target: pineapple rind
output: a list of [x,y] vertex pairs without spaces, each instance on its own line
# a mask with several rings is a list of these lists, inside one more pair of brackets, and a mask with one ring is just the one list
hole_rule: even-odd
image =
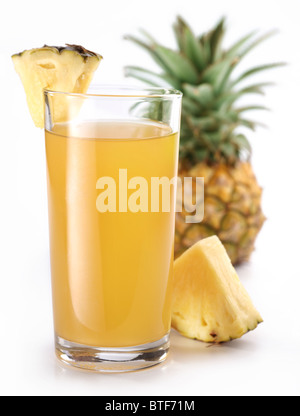
[[195,245],[182,255],[175,263],[175,283],[173,301],[172,326],[186,337],[210,343],[220,343],[239,338],[251,330],[253,330],[262,322],[262,318],[253,305],[251,300],[230,261],[225,249],[217,237],[213,236],[202,241]]
[[193,239],[190,238],[191,231],[190,225],[185,223],[185,212],[178,212],[176,216],[176,227],[177,237],[175,245],[175,254],[176,258],[193,244],[204,238],[214,235],[218,236],[226,248],[229,248],[228,253],[233,264],[237,264],[248,260],[253,251],[256,238],[262,227],[266,219],[261,209],[262,188],[258,185],[250,163],[246,162],[240,162],[233,166],[222,164],[208,165],[203,162],[197,165],[188,171],[181,169],[179,173],[180,177],[205,177],[205,214],[202,223],[193,225]]

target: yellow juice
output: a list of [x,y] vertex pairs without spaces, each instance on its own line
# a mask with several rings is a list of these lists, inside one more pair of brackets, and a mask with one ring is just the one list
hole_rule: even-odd
[[[149,197],[149,212],[101,212],[96,208],[100,190],[96,188],[99,178],[108,177],[113,178],[118,190],[120,169],[127,170],[128,178],[144,177],[150,185],[152,177],[166,177],[171,179],[177,175],[178,134],[173,134],[167,125],[156,123],[115,122],[87,122],[80,125],[56,125],[52,132],[46,131],[46,153],[47,157],[52,278],[55,329],[57,336],[71,342],[98,347],[125,347],[141,345],[159,340],[169,333],[171,316],[171,299],[173,267],[174,209],[169,212],[151,212],[151,203]],[[171,201],[175,201],[175,189],[171,186]],[[121,200],[117,194],[117,206]],[[134,191],[129,189],[128,196]]]

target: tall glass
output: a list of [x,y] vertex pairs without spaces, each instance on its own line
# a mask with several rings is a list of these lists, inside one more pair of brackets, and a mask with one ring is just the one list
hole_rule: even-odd
[[45,131],[47,167],[53,302],[56,348],[56,354],[61,361],[70,365],[95,371],[131,371],[155,365],[165,360],[169,349],[169,336],[171,324],[171,309],[176,193],[180,120],[182,94],[176,90],[116,88],[99,87],[87,94],[74,94],[45,91],[46,114]]

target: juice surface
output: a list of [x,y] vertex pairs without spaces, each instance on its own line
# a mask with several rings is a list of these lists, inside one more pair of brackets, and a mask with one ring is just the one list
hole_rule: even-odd
[[[127,169],[129,178],[144,177],[150,185],[152,177],[167,177],[171,179],[177,175],[178,134],[173,134],[166,125],[155,123],[133,123],[116,121],[112,122],[89,122],[79,125],[56,125],[51,132],[46,131],[46,148],[48,175],[49,211],[54,318],[56,334],[66,340],[86,345],[102,347],[118,347],[135,346],[160,340],[170,331],[173,264],[174,212],[114,212],[99,213],[96,202],[100,192],[96,185],[100,177],[112,177],[119,186],[119,169]],[[174,190],[171,186],[171,200],[175,200]]]

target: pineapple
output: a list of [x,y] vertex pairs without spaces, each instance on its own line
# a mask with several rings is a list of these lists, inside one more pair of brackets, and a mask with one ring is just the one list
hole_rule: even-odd
[[228,256],[218,237],[214,236],[199,242],[183,254],[175,263],[175,275],[172,311],[172,327],[187,337],[209,343],[220,343],[239,338],[248,332],[255,329],[262,320],[261,316],[254,307],[235,270],[232,265]]
[[[85,93],[89,86],[94,73],[98,67],[102,57],[95,53],[87,50],[81,46],[75,45],[66,45],[66,47],[51,47],[46,45],[43,47],[25,51],[21,53],[13,55],[12,58],[16,71],[19,75],[23,84],[27,98],[28,105],[33,121],[37,127],[44,127],[44,98],[43,93],[44,89],[62,92],[77,93]],[[65,112],[64,97],[55,97],[61,101],[58,112],[54,116],[56,122],[65,120],[68,116]]]
[[172,50],[161,45],[144,31],[147,41],[131,36],[125,37],[148,51],[163,71],[159,74],[139,67],[126,66],[126,74],[155,86],[166,84],[184,92],[183,102],[179,177],[205,177],[205,218],[200,224],[185,224],[185,212],[177,214],[176,226],[175,254],[176,258],[197,241],[215,234],[221,239],[234,265],[248,260],[254,249],[255,240],[265,221],[261,206],[262,190],[258,184],[251,166],[251,146],[240,128],[245,127],[255,130],[257,123],[245,118],[245,113],[252,110],[266,110],[264,106],[256,105],[238,106],[237,101],[241,98],[250,94],[264,94],[264,88],[271,83],[256,83],[241,87],[241,83],[253,75],[269,69],[283,65],[283,63],[276,63],[258,66],[250,69],[239,76],[233,77],[233,72],[241,60],[257,45],[271,36],[273,31],[258,38],[252,33],[242,38],[226,51],[222,43],[225,32],[225,18],[213,30],[198,37],[183,19],[179,17],[174,27],[179,50]]

